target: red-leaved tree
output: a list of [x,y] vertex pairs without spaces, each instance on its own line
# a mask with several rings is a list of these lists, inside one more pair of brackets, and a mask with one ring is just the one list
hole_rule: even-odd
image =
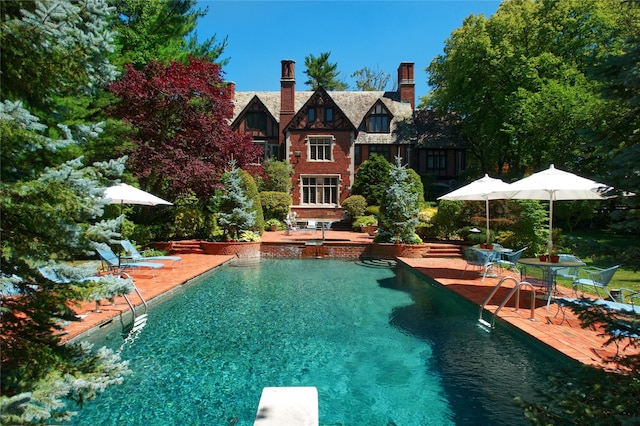
[[251,143],[251,139],[232,131],[229,123],[234,111],[229,91],[221,76],[222,71],[219,65],[191,58],[188,64],[150,62],[141,72],[129,66],[122,78],[111,85],[111,90],[120,100],[110,113],[134,126],[134,136],[135,148],[130,153],[130,166],[144,189],[173,198],[185,193],[191,188],[199,198],[206,200],[212,195],[226,166],[232,158],[239,168],[246,168],[252,163],[258,162],[262,155],[262,148]]

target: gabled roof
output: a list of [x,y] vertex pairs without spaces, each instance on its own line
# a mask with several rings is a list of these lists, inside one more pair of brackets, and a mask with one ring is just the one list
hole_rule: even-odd
[[[335,103],[359,131],[355,142],[359,144],[377,144],[394,143],[397,138],[394,131],[398,121],[412,121],[413,111],[410,104],[405,102],[399,102],[398,92],[368,91],[331,91],[327,93]],[[254,97],[258,97],[270,113],[279,121],[280,115],[280,92],[255,91],[257,92],[235,92],[233,122]],[[378,100],[382,101],[393,116],[391,123],[391,130],[390,134],[380,133],[368,133],[364,131],[363,121],[366,115]],[[309,91],[295,91],[295,114],[299,111],[315,92]]]

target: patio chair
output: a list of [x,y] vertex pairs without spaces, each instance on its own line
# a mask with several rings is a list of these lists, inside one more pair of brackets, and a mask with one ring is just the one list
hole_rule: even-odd
[[589,269],[583,269],[581,272],[587,276],[583,278],[577,278],[573,281],[572,286],[574,293],[577,294],[577,289],[579,286],[584,296],[584,286],[590,286],[594,288],[598,297],[605,298],[600,295],[600,291],[601,289],[604,293],[611,301],[616,302],[616,300],[612,295],[608,288],[609,284],[620,265],[618,265],[605,269],[593,267]]
[[505,252],[501,253],[501,258],[498,263],[501,269],[508,269],[513,271],[519,273],[519,271],[516,265],[518,260],[527,249],[529,247],[525,247],[514,252]]
[[485,252],[471,247],[466,249],[463,253],[466,262],[465,268],[461,276],[462,279],[468,267],[471,266],[479,267],[483,269],[482,282],[484,280],[490,270],[493,268],[494,264],[491,260],[491,256],[489,252]]
[[315,220],[310,220],[307,222],[307,226],[306,224],[305,229],[310,230],[317,231],[318,227],[317,221]]
[[106,270],[115,271],[119,272],[127,268],[133,269],[142,267],[151,269],[153,278],[155,275],[155,270],[164,267],[164,264],[151,262],[121,262],[121,259],[114,253],[112,249],[105,245],[96,248],[96,250],[104,264],[106,264]]
[[[574,282],[578,277],[578,272],[581,267],[568,267],[554,268],[554,272],[556,277],[566,278]],[[567,254],[558,254],[560,262],[582,262],[581,259],[573,255]]]
[[175,264],[181,262],[181,257],[177,256],[145,256],[136,249],[135,245],[128,240],[121,240],[120,243],[127,254],[126,258],[127,260],[131,259],[133,262],[148,261],[158,260],[162,261],[166,260],[172,262],[172,269],[175,269]]

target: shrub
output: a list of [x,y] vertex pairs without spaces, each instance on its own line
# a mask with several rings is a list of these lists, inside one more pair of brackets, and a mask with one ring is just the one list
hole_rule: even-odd
[[284,224],[277,219],[273,218],[270,219],[268,219],[265,223],[265,227],[266,229],[270,229],[272,227],[276,227],[277,230],[284,229]]
[[286,218],[292,203],[292,198],[288,193],[271,191],[260,192],[260,198],[262,205],[263,214],[265,219],[276,219],[283,222]]
[[290,193],[292,188],[291,177],[294,172],[292,167],[289,163],[272,159],[268,159],[264,164],[263,167],[265,178],[258,179],[258,185],[260,192],[282,192],[286,194]]
[[365,210],[364,215],[372,215],[378,217],[379,217],[380,211],[380,206],[378,205],[368,205]]
[[256,231],[262,234],[264,231],[264,219],[262,205],[259,193],[255,181],[250,173],[240,168],[240,175],[242,179],[242,186],[245,192],[246,197],[251,200],[252,204],[249,211],[255,212],[255,221],[253,226],[248,229]]
[[455,201],[441,200],[439,204],[437,213],[433,217],[431,221],[435,228],[436,235],[441,238],[450,239],[455,234],[457,230],[461,228],[463,223],[461,216],[461,202]]
[[171,236],[175,238],[192,238],[199,234],[202,228],[205,224],[205,217],[201,207],[200,202],[194,193],[189,190],[188,193],[178,198],[174,203],[174,216],[173,225],[171,228]]
[[366,215],[364,216],[360,216],[356,218],[355,219],[352,226],[354,230],[360,230],[361,227],[364,226],[378,225],[378,221],[375,216],[371,215]]
[[359,216],[361,216],[364,214],[366,207],[366,200],[364,196],[360,195],[352,195],[345,199],[342,205],[345,212],[352,220]]
[[352,195],[363,195],[369,205],[380,205],[386,189],[389,185],[392,166],[390,162],[380,155],[373,153],[369,158],[359,166],[355,180],[352,186]]

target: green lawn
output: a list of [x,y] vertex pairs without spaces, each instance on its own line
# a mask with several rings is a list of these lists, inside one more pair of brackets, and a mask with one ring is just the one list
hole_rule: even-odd
[[614,234],[608,231],[594,230],[583,230],[579,231],[575,231],[571,234],[565,233],[565,241],[571,248],[571,253],[579,257],[589,266],[593,266],[602,268],[606,268],[617,265],[622,265],[617,271],[609,285],[610,289],[628,288],[640,292],[640,271],[634,271],[631,265],[625,265],[625,257],[624,253],[628,253],[630,249],[635,249],[639,246],[638,237],[623,236]]

